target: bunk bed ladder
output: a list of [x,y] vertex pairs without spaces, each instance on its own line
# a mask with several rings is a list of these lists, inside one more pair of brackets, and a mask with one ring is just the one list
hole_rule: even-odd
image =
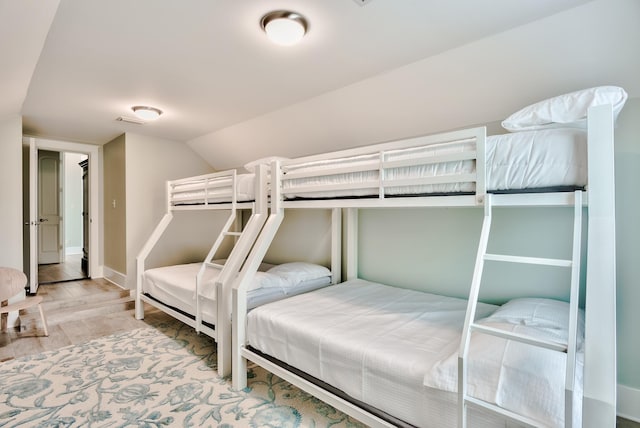
[[[568,260],[518,256],[486,253],[490,233],[492,217],[492,195],[487,193],[484,209],[484,218],[476,260],[458,358],[458,402],[459,408],[458,427],[467,428],[467,412],[469,406],[480,408],[499,414],[508,419],[527,426],[538,427],[540,423],[525,416],[512,412],[497,405],[483,401],[468,395],[467,390],[468,371],[467,363],[472,332],[477,332],[540,347],[567,354],[565,381],[565,427],[571,427],[573,418],[573,393],[574,389],[577,327],[579,292],[582,222],[582,191],[576,191],[573,198],[574,208],[573,241],[572,258]],[[483,270],[485,261],[531,264],[571,268],[571,278],[569,326],[568,343],[560,343],[506,331],[474,323]]]
[[[232,357],[231,344],[232,340],[231,325],[231,285],[244,267],[251,251],[267,219],[267,166],[259,164],[256,176],[256,201],[251,215],[241,232],[232,231],[228,227],[222,234],[221,238],[230,237],[234,238],[234,243],[228,258],[215,282],[217,307],[217,318],[216,331],[218,372],[220,376],[228,376],[231,372],[231,363]],[[259,266],[255,265],[254,274]],[[210,264],[211,260],[208,256],[207,260]]]
[[[200,289],[203,277],[206,270],[211,268],[219,270],[221,273],[224,269],[224,264],[213,263],[213,259],[226,238],[230,236],[232,228],[237,229],[242,227],[241,221],[238,221],[237,210],[236,172],[233,170],[231,183],[232,183],[231,193],[232,197],[230,211],[226,221],[210,250],[204,260],[196,277],[196,291],[195,295],[196,303],[196,312],[195,316],[196,320],[195,329],[197,333],[200,333],[202,322],[202,313],[200,293]],[[234,231],[233,233],[242,234]],[[216,289],[216,296],[218,294]]]

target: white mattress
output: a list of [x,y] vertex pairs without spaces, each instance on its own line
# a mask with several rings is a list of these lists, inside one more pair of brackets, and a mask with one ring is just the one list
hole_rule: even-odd
[[[220,203],[231,202],[231,198],[228,187],[216,187],[205,190],[190,190],[191,184],[187,183],[174,186],[170,204],[175,205],[200,204],[204,203],[206,198],[207,203]],[[238,174],[236,177],[236,198],[237,202],[253,201],[255,198],[255,174]]]
[[[587,184],[586,131],[579,129],[561,128],[508,134],[487,137],[486,142],[487,191],[501,191],[569,187],[581,188]],[[318,198],[374,196],[378,194],[378,188],[328,191],[320,190],[312,193],[296,193],[296,188],[311,185],[330,185],[346,183],[376,183],[379,176],[375,170],[295,179],[283,181],[283,191],[286,198]],[[475,172],[475,162],[467,160],[406,167],[390,168],[385,170],[386,180],[452,176]],[[465,182],[406,186],[386,189],[387,195],[403,195],[436,193],[445,194],[475,191],[475,183]],[[385,161],[401,160],[419,156],[433,156],[472,150],[476,144],[470,142],[456,145],[440,145],[387,152]],[[357,166],[380,159],[377,154],[310,162],[291,166],[287,171],[296,172],[320,171],[337,166]]]
[[[146,270],[143,275],[143,292],[163,303],[191,315],[195,315],[195,287],[196,277],[201,267],[201,263],[186,264],[169,266]],[[287,288],[274,287],[260,288],[247,292],[247,305],[248,309],[286,297],[313,290],[330,284],[330,276],[302,282],[295,287]],[[202,316],[204,321],[215,325],[217,317],[217,306],[215,301],[214,282],[220,272],[216,268],[206,269],[203,282],[201,286],[202,302]],[[263,272],[273,265],[263,263],[260,268]]]
[[[452,380],[450,370],[454,370],[466,308],[466,300],[452,298],[391,287],[362,280],[354,280],[345,283],[258,307],[248,314],[248,342],[253,347],[340,389],[349,395],[416,426],[443,427],[456,425],[457,397],[455,388],[438,388],[425,385],[425,381],[437,383],[437,376],[447,373],[446,383]],[[527,402],[528,408],[514,409],[551,424],[559,418],[563,420],[563,414],[546,415],[552,405],[536,409],[535,399]],[[523,370],[523,376],[542,376],[544,381],[563,396],[563,379],[545,378],[542,361],[533,365],[538,372]],[[508,378],[519,384],[502,385],[511,394],[520,394],[528,389],[521,384],[537,379],[512,376]],[[484,415],[472,419],[472,426],[496,426],[496,420]],[[478,317],[483,317],[494,311],[495,305],[478,304]],[[472,365],[470,375],[482,382],[484,378]]]

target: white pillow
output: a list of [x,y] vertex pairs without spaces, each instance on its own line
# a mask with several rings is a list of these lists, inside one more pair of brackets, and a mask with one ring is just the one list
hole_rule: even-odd
[[[569,313],[569,303],[557,300],[541,298],[517,298],[510,301],[501,306],[492,314],[480,321],[482,324],[493,323],[503,323],[519,325],[552,331],[556,335],[564,340],[568,339]],[[579,309],[578,316],[578,326],[577,330],[578,340],[578,345],[580,345],[584,336],[584,312]]]
[[288,158],[277,156],[272,156],[268,157],[262,158],[249,162],[243,166],[248,171],[252,173],[256,172],[258,166],[262,164],[269,165],[274,161],[279,160],[287,160]]
[[291,262],[278,265],[268,270],[268,273],[277,275],[284,279],[289,287],[294,286],[304,281],[308,281],[332,275],[329,269],[323,266],[311,263],[303,262]]
[[288,281],[282,277],[278,275],[266,272],[261,272],[256,272],[252,282],[247,286],[247,291],[250,291],[262,288],[279,287],[284,287],[288,286]]
[[554,127],[586,127],[586,120],[588,109],[593,106],[608,104],[612,104],[615,120],[627,100],[627,94],[622,88],[614,86],[601,86],[582,90],[550,98],[528,106],[514,113],[502,122],[502,127],[511,132]]

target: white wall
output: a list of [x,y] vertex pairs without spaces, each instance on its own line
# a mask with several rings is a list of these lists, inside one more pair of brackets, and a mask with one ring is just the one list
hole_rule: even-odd
[[[166,180],[180,178],[213,172],[211,167],[207,163],[184,144],[162,139],[127,133],[125,142],[126,162],[126,219],[127,287],[135,289],[136,255],[166,211],[166,199],[165,184]],[[165,236],[151,255],[148,266],[153,266],[200,260],[213,243],[222,223],[219,213],[182,213],[176,216]]]
[[0,158],[2,162],[0,169],[0,198],[2,209],[0,209],[0,266],[11,267],[23,270],[23,255],[22,176],[22,121],[19,115],[0,118]]

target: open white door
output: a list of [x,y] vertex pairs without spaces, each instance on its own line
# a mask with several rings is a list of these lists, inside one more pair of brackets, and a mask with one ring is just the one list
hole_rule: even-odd
[[29,224],[30,234],[29,251],[30,255],[29,260],[29,293],[36,294],[38,287],[38,212],[37,201],[38,196],[37,191],[38,177],[38,151],[35,138],[29,138]]

